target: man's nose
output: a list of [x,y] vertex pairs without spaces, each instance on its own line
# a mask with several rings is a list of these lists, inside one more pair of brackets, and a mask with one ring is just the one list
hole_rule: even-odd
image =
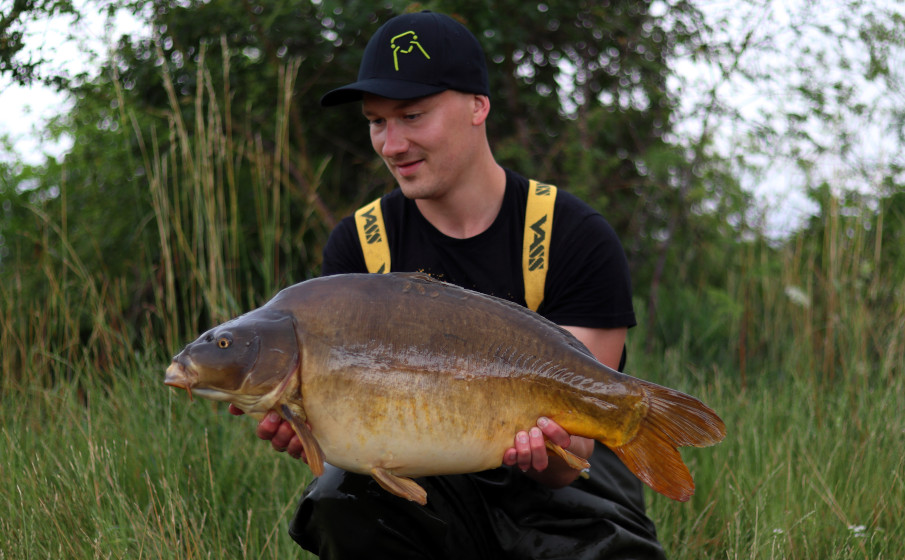
[[408,148],[408,142],[405,136],[404,127],[392,121],[388,121],[384,133],[384,141],[381,152],[385,157],[392,157],[406,152]]

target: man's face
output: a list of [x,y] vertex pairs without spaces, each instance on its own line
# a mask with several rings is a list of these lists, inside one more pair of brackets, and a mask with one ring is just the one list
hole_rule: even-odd
[[373,148],[382,158],[407,197],[415,199],[436,199],[442,197],[464,178],[470,161],[481,145],[483,117],[475,119],[475,104],[486,102],[486,98],[449,90],[439,94],[412,100],[394,100],[367,94],[363,98],[363,113],[368,120]]

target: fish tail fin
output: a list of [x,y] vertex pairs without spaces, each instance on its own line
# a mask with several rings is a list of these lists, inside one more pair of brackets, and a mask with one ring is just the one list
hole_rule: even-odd
[[705,447],[719,442],[725,437],[725,425],[714,411],[695,398],[658,385],[645,383],[644,387],[649,405],[649,411],[642,420],[633,439],[613,450],[626,466],[640,479],[654,490],[678,501],[687,501],[694,493],[694,481],[677,448],[681,446]]

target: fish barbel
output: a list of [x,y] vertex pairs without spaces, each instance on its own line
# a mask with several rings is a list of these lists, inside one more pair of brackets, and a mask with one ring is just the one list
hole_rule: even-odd
[[[263,306],[209,330],[179,353],[166,371],[165,383],[213,400],[230,402],[258,419],[273,409],[291,423],[301,441],[313,475],[320,476],[325,461],[348,471],[372,475],[387,491],[424,505],[426,493],[411,477],[476,472],[499,466],[516,433],[533,425],[541,415],[550,418],[571,434],[591,438],[609,447],[639,479],[656,491],[676,500],[687,501],[695,491],[693,480],[676,447],[709,446],[724,439],[725,425],[711,409],[691,396],[616,371],[600,363],[573,335],[525,307],[416,274],[342,274],[310,280],[284,289]],[[576,468],[587,467],[587,462],[548,442],[548,447]]]

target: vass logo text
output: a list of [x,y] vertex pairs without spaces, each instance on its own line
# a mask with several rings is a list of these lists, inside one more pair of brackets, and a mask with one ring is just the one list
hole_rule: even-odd
[[366,241],[368,244],[372,244],[381,242],[380,228],[377,217],[374,214],[374,208],[372,207],[360,215],[365,218],[364,231],[366,237]]
[[[545,268],[545,249],[544,242],[546,238],[546,233],[543,227],[549,217],[545,213],[541,218],[534,222],[530,227],[534,234],[534,238],[530,246],[529,257],[529,271],[532,271]],[[550,196],[551,192],[551,186],[544,184],[537,184],[535,191],[536,196]]]
[[533,271],[539,269],[543,269],[545,265],[545,255],[543,242],[546,238],[546,233],[542,228],[547,220],[547,215],[546,214],[529,227],[534,233],[534,239],[530,246],[529,259],[529,271]]

